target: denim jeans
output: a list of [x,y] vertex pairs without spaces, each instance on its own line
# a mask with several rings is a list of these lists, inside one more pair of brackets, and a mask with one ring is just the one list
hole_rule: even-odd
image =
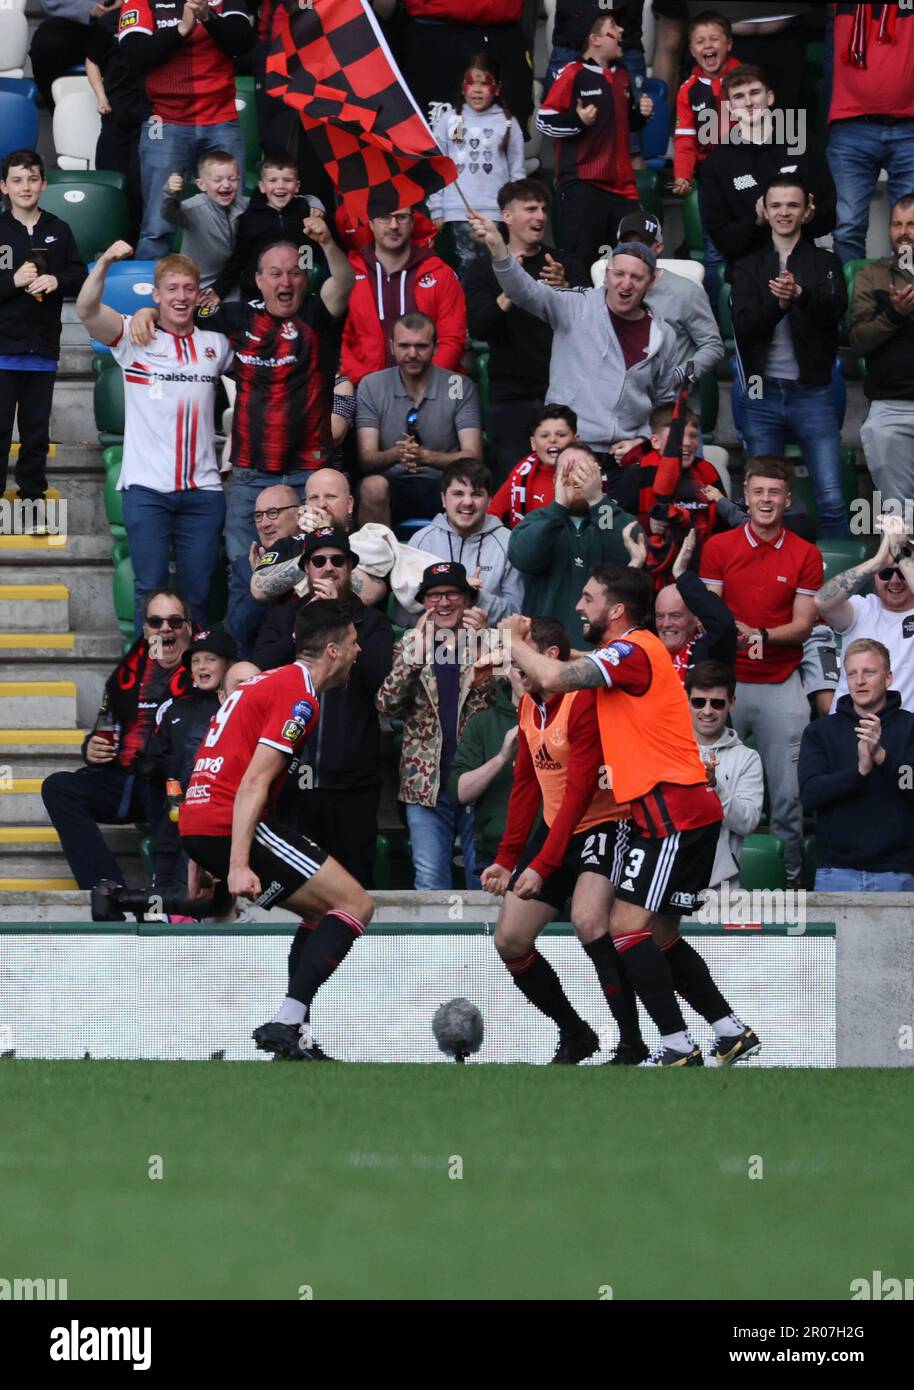
[[452,861],[455,836],[459,835],[463,850],[468,886],[479,886],[475,876],[475,852],[473,834],[473,817],[470,809],[453,805],[445,794],[440,794],[434,808],[411,804],[405,806],[414,867],[414,889],[445,890],[452,887]]
[[[719,315],[719,302],[724,273],[724,258],[707,232],[703,230],[704,256],[703,262],[705,270],[703,285],[710,302],[711,310],[717,322]],[[704,214],[702,200],[700,176],[699,174],[698,189],[699,210],[704,228]]]
[[849,518],[841,487],[840,432],[831,386],[810,387],[784,379],[763,377],[761,399],[747,395],[742,404],[747,457],[783,454],[785,446],[791,436],[799,444],[813,483],[820,522],[819,530],[822,537],[848,537]]
[[139,242],[135,254],[137,259],[157,259],[169,253],[173,242],[176,229],[162,217],[161,206],[166,182],[172,172],[181,172],[186,180],[195,178],[198,159],[209,149],[223,150],[235,156],[238,162],[242,189],[244,178],[244,139],[238,120],[210,125],[181,125],[165,123],[153,116],[147,120],[141,130],[139,140],[140,170],[143,204],[143,215]]
[[173,547],[176,567],[176,586],[189,602],[194,620],[201,627],[207,627],[209,593],[219,559],[225,515],[225,498],[222,489],[192,489],[165,493],[134,484],[123,493],[123,512],[135,581],[135,619],[137,634],[142,630],[145,598],[152,591],[169,583],[169,561]]
[[831,126],[828,139],[827,157],[837,191],[837,223],[833,238],[833,248],[842,263],[865,256],[870,204],[880,170],[884,167],[888,176],[888,199],[890,207],[901,197],[914,191],[914,120],[891,127],[855,120],[837,121]]
[[914,892],[914,874],[886,871],[874,872],[836,867],[827,867],[817,869],[815,881],[815,892]]

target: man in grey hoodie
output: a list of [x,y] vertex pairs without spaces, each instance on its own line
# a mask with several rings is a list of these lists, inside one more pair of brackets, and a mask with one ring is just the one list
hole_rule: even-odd
[[763,767],[760,755],[743,744],[735,730],[726,723],[735,702],[735,676],[733,668],[715,660],[697,663],[686,675],[685,688],[689,699],[692,722],[701,757],[707,768],[709,784],[714,787],[725,809],[709,886],[718,890],[727,879],[735,886],[738,877],[743,838],[756,829],[762,813],[764,793]]
[[676,367],[677,351],[674,331],[642,303],[656,279],[656,258],[650,248],[639,242],[622,242],[613,249],[601,288],[558,290],[527,275],[510,253],[494,222],[475,213],[468,213],[469,224],[492,257],[494,273],[504,294],[515,304],[549,323],[553,330],[548,400],[564,402],[577,412],[579,437],[598,454],[608,455],[614,442],[646,436],[649,413],[657,401],[673,397],[686,371]]
[[[412,547],[429,552],[434,557],[463,563],[471,583],[478,584],[477,604],[470,612],[479,614],[479,625],[492,627],[509,614],[522,611],[524,589],[522,576],[507,558],[511,531],[488,513],[494,483],[488,468],[474,459],[461,459],[449,465],[442,475],[442,512],[409,540]],[[402,609],[396,621],[405,626],[414,626],[418,616]]]

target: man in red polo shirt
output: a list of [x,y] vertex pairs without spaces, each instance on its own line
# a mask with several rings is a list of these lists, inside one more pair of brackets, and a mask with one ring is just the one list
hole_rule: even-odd
[[740,739],[754,733],[769,787],[771,828],[783,841],[788,886],[798,886],[801,866],[802,810],[798,792],[797,767],[801,737],[810,715],[799,672],[805,642],[815,622],[814,596],[824,579],[823,559],[817,548],[783,527],[783,515],[792,498],[793,468],[786,459],[764,456],[748,461],[743,487],[750,520],[739,529],[709,537],[701,555],[700,574],[710,589],[721,596],[736,618],[738,648],[736,661],[737,701],[732,717]]

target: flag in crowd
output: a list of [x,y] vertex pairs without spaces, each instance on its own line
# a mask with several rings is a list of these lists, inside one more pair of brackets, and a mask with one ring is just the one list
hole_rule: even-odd
[[314,0],[310,7],[285,13],[274,49],[267,60],[266,91],[295,108],[350,216],[355,222],[415,205],[457,178],[456,166],[441,151],[405,83],[370,7],[362,0]]

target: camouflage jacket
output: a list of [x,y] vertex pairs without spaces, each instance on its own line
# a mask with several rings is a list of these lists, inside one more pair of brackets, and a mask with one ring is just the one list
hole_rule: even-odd
[[[439,716],[437,682],[431,662],[419,666],[408,662],[402,639],[395,644],[392,668],[376,696],[377,709],[383,714],[404,720],[400,770],[399,799],[406,803],[434,807],[440,791],[440,763],[443,745],[443,732]],[[458,741],[468,720],[493,705],[498,684],[493,679],[474,689],[470,688],[472,676],[472,655],[461,653],[461,671],[458,700]],[[480,633],[479,637],[480,655],[488,646],[488,639],[494,634]]]

